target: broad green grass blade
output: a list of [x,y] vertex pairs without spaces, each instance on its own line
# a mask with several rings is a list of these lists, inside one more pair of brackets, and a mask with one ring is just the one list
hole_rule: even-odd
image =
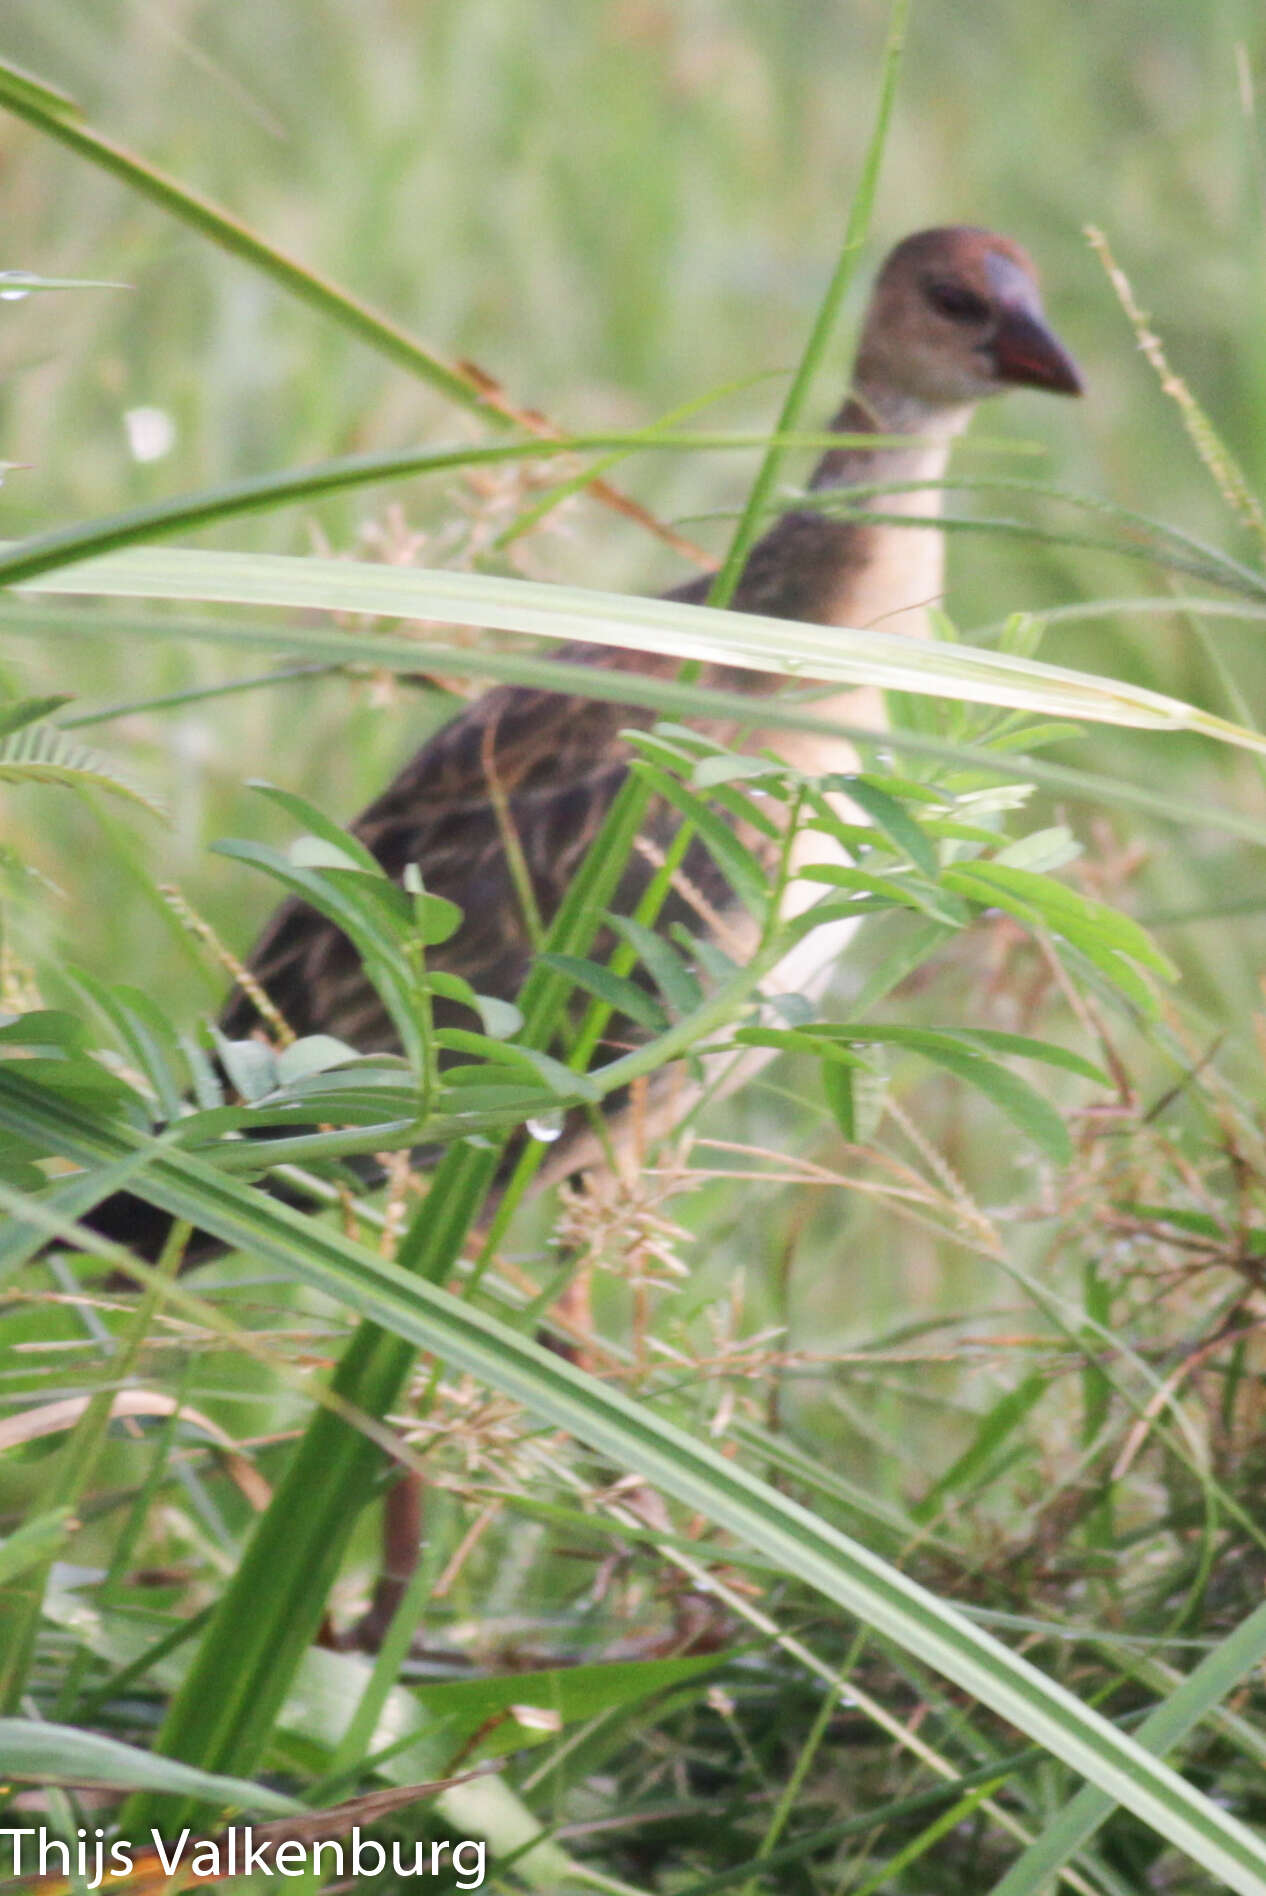
[[129,550],[33,581],[23,589],[40,593],[178,600],[376,614],[487,627],[556,640],[568,639],[851,686],[867,685],[1136,728],[1197,733],[1265,755],[1266,737],[1149,689],[1001,653],[871,631],[826,626],[515,579],[318,559],[150,548]]
[[[1219,1707],[1243,1680],[1266,1660],[1266,1604],[1255,1611],[1196,1666],[1187,1678],[1151,1713],[1137,1731],[1138,1744],[1159,1755],[1177,1745],[1202,1719]],[[1050,1823],[995,1886],[991,1896],[1035,1896],[1049,1887],[1060,1869],[1112,1814],[1115,1800],[1093,1782],[1084,1787]]]
[[[74,610],[0,603],[0,633],[43,639],[90,632],[122,639],[186,643],[194,641],[254,652],[290,651],[333,666],[360,663],[416,674],[421,658],[439,674],[464,675],[640,705],[677,720],[695,717],[751,719],[751,697],[635,673],[616,673],[545,655],[434,644],[387,632],[350,634],[334,627],[260,624],[227,619],[191,621],[159,616],[84,616]],[[902,730],[899,741],[902,753],[934,762],[1031,782],[1076,799],[1134,809],[1173,824],[1217,829],[1266,847],[1266,825],[1240,810],[1176,798],[1160,790],[1065,766],[1013,749],[1000,756],[989,750]],[[833,735],[864,745],[874,743],[875,731],[815,711],[791,695],[761,700],[760,717],[765,727]],[[68,729],[80,720],[65,719]]]
[[[350,1306],[388,1332],[437,1355],[515,1400],[553,1427],[562,1428],[742,1540],[967,1691],[1094,1783],[1232,1890],[1259,1896],[1266,1873],[1266,1844],[1068,1692],[909,1578],[647,1406],[606,1387],[487,1315],[283,1206],[254,1199],[188,1155],[155,1148],[146,1189],[166,1209]],[[48,1140],[50,1149],[79,1164],[110,1162],[144,1143],[139,1136],[51,1100],[15,1073],[0,1072],[0,1124]]]

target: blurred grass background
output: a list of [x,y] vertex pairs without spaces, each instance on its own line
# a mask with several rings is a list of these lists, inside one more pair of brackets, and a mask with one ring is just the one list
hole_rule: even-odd
[[[881,2],[612,0],[474,9],[461,1],[254,0],[248,9],[178,0],[47,0],[7,13],[0,50],[75,96],[92,121],[398,319],[446,358],[470,357],[567,428],[635,425],[735,382],[748,384],[705,414],[718,425],[767,427],[831,267],[869,124],[887,13]],[[1138,349],[1081,230],[1102,226],[1172,354],[1258,486],[1266,475],[1265,176],[1245,75],[1266,79],[1266,18],[1246,0],[1105,0],[1097,7],[918,0],[881,192],[871,260],[912,227],[954,220],[992,225],[1025,242],[1040,264],[1053,321],[1083,364],[1090,393],[1079,405],[1018,396],[983,415],[978,431],[1040,446],[1034,460],[968,449],[958,464],[968,474],[1019,472],[1115,500],[1245,550]],[[132,287],[0,302],[0,455],[23,464],[0,495],[8,538],[229,479],[359,450],[467,438],[475,424],[253,274],[19,122],[0,120],[7,211],[2,267],[123,281]],[[129,856],[182,888],[240,952],[272,900],[269,890],[206,852],[215,836],[258,832],[267,815],[241,784],[262,773],[350,818],[441,715],[432,696],[330,679],[124,717],[93,732],[171,807],[171,829],[30,792],[7,799],[2,829],[58,888],[27,915],[25,945],[143,985],[189,1018],[214,1004],[217,977],[198,979],[125,869]],[[1162,588],[1146,568],[1064,546],[966,534],[952,544],[950,610],[968,631],[1015,610]],[[220,544],[303,552],[318,531],[340,549],[399,502],[436,561],[469,557],[522,493],[417,484],[224,528]],[[74,690],[85,708],[210,684],[248,668],[202,647],[134,649],[88,636],[45,649],[15,644],[0,659],[13,690]],[[1043,657],[1109,671],[1226,710],[1219,682],[1181,619],[1119,617],[1051,633]],[[653,592],[683,572],[666,547],[585,500],[525,545],[530,571],[601,586]],[[1217,833],[1181,838],[1132,820],[1117,831],[1147,841],[1151,856],[1122,900],[1141,911],[1210,907],[1265,887],[1259,857]],[[1097,732],[1068,756],[1261,814],[1266,798],[1251,761],[1192,742]],[[747,457],[685,455],[626,462],[618,478],[649,505],[718,549],[753,465]],[[1258,917],[1165,930],[1212,1032],[1258,1000]],[[883,1241],[879,1303],[931,1295],[933,1248]],[[1251,705],[1266,686],[1256,625],[1215,629]],[[833,1241],[834,1194],[788,1215],[787,1254]],[[173,444],[159,459],[137,459],[127,417],[151,408],[170,418]],[[952,1124],[962,1163],[999,1162],[970,1114]],[[716,1192],[716,1270],[729,1271],[734,1194]],[[934,998],[967,1018],[976,1004],[979,968]],[[766,1090],[757,1132],[804,1108]],[[825,385],[814,406],[825,417],[841,390]],[[988,495],[966,509],[1014,512]]]

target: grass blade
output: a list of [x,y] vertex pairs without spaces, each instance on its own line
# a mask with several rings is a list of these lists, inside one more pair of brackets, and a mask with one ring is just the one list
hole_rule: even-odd
[[1046,715],[1163,731],[1189,730],[1264,755],[1266,736],[1154,691],[1025,658],[937,641],[929,644],[889,633],[830,627],[517,579],[317,559],[149,548],[122,552],[35,580],[25,589],[36,592],[185,600],[376,614],[495,628],[556,640],[569,639],[846,685],[865,685],[1002,706]]

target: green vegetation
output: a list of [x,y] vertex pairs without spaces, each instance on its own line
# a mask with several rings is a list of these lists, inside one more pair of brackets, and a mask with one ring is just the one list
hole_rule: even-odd
[[[1266,895],[1260,622],[1266,612],[1265,170],[1253,87],[1266,71],[1266,26],[1237,4],[1072,7],[873,5],[334,6],[42,2],[2,35],[0,142],[9,182],[0,329],[6,542],[0,553],[0,1789],[8,1823],[204,1832],[244,1819],[489,1842],[489,1887],[567,1892],[1195,1891],[1265,1888],[1260,1285],[1266,1213],[1259,935]],[[621,601],[681,577],[683,535],[725,562],[779,502],[835,393],[858,270],[904,229],[969,216],[1026,242],[1093,391],[1085,404],[988,410],[956,462],[950,612],[927,647],[765,621]],[[892,683],[895,736],[865,749],[849,824],[822,783],[689,730],[706,704],[691,667],[643,694],[659,717],[513,1008],[472,994],[482,1032],[436,1027],[433,1003],[461,997],[428,958],[458,919],[414,877],[397,890],[342,827],[473,679],[578,686],[541,637],[754,657],[772,672]],[[400,1035],[402,1057],[357,1058],[333,1039],[217,1045],[204,1023],[279,892],[297,890],[347,928]],[[730,1099],[706,1099],[644,1173],[532,1195],[554,1124],[703,1057],[775,1056]],[[750,914],[755,948],[738,959],[650,932],[667,871],[607,955],[604,916],[650,796],[674,805]],[[808,923],[782,912],[787,852],[770,872],[740,838],[803,834],[834,844],[813,923],[859,921],[826,1008],[760,988]],[[375,1580],[380,1501],[397,1464],[422,1475],[422,1553],[386,1637],[354,1639]],[[134,1260],[77,1222],[123,1186],[174,1220],[157,1264]],[[1104,230],[1182,383],[1149,365],[1085,224]],[[329,1212],[299,1211],[251,1185],[276,1170]],[[178,1275],[194,1231],[230,1248],[196,1275]],[[614,1011],[642,1033],[614,1054],[601,1036]],[[816,715],[792,690],[776,713],[793,729]]]

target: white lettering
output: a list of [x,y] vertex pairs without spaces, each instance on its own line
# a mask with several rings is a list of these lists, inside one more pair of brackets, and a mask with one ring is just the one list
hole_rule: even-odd
[[164,1872],[169,1877],[175,1874],[181,1863],[191,1830],[187,1827],[182,1830],[176,1842],[173,1856],[168,1856],[163,1839],[157,1829],[151,1829],[150,1836]]
[[[459,1890],[476,1889],[481,1888],[484,1882],[486,1870],[486,1843],[481,1840],[464,1840],[457,1843],[452,1849],[452,1860]],[[474,1852],[474,1861],[468,1866],[463,1859],[467,1852]]]
[[218,1881],[223,1875],[219,1846],[214,1840],[202,1839],[195,1847],[191,1862],[191,1869],[195,1876]]
[[243,1866],[242,1874],[272,1874],[267,1861],[268,1839],[256,1846],[253,1842],[253,1830],[248,1826],[244,1833],[247,1854]]
[[0,1828],[0,1839],[9,1839],[11,1844],[11,1863],[10,1874],[16,1877],[22,1875],[22,1841],[24,1837],[35,1835],[34,1827],[19,1827],[17,1828]]
[[[104,1874],[103,1830],[99,1827],[94,1830],[92,1844],[88,1842],[86,1831],[82,1827],[77,1831],[78,1845],[78,1875],[88,1889],[94,1890],[100,1887]],[[89,1877],[89,1867],[93,1872]]]
[[[385,1867],[387,1860],[386,1852],[382,1845],[373,1839],[363,1839],[359,1826],[354,1826],[352,1833],[352,1876],[379,1875]],[[371,1864],[366,1862],[364,1852],[372,1851],[377,1859]]]
[[[67,1879],[70,1877],[70,1865],[71,1859],[69,1846],[60,1840],[50,1837],[46,1831],[42,1829],[38,1833],[38,1856],[39,1874],[46,1877],[56,1873]],[[52,1856],[55,1851],[58,1855],[61,1867],[56,1872],[51,1868]]]

